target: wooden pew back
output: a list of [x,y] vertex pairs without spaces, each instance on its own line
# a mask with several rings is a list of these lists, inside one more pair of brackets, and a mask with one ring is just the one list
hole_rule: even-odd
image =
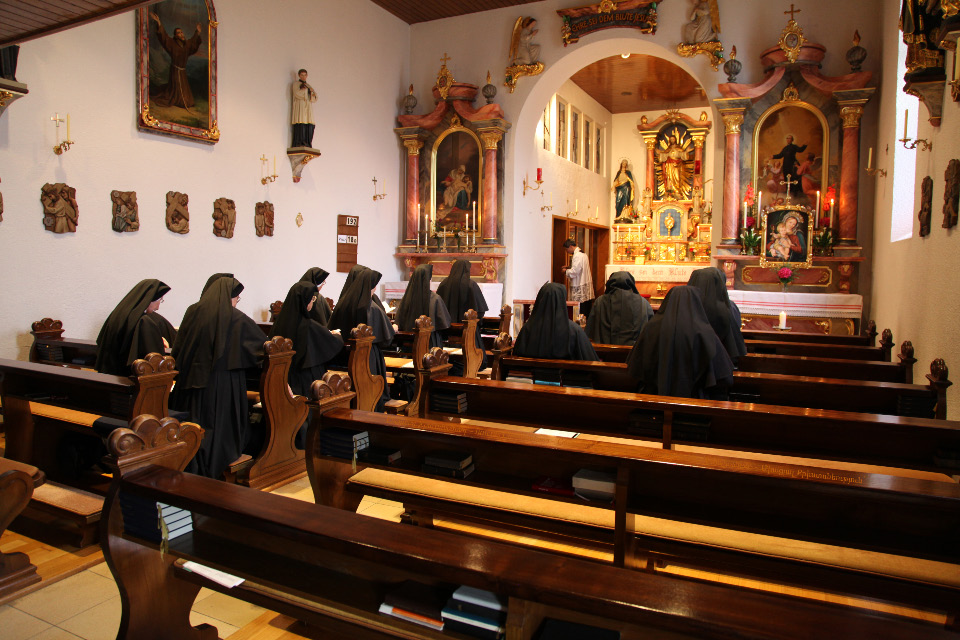
[[80,339],[63,338],[64,329],[61,321],[48,318],[32,323],[31,332],[34,338],[29,354],[29,361],[73,368],[94,368],[98,351],[96,341]]

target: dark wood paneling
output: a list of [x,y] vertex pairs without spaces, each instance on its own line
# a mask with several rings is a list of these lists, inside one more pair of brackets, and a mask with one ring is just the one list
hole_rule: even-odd
[[538,0],[418,0],[414,2],[407,0],[373,0],[373,2],[409,24],[424,22],[495,9],[532,3]]
[[618,55],[599,60],[585,67],[571,76],[571,80],[613,114],[655,110],[707,107],[708,103],[703,90],[695,79],[680,67],[664,59],[644,54],[633,54],[625,59]]
[[0,0],[0,46],[20,43],[124,12],[150,4],[155,0]]

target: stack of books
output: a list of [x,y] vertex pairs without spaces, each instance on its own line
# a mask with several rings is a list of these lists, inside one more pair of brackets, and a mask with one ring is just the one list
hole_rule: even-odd
[[573,497],[575,494],[574,488],[569,480],[550,476],[540,476],[533,482],[531,487],[533,490],[562,496]]
[[507,614],[507,604],[494,593],[462,585],[453,594],[446,604],[441,613],[445,628],[468,636],[490,640],[500,640],[504,637]]
[[431,393],[431,411],[461,414],[467,412],[467,398],[466,393],[457,393],[439,391]]
[[572,484],[576,495],[586,500],[612,502],[615,494],[615,474],[587,469],[582,469],[573,476]]
[[125,533],[158,544],[174,539],[192,531],[193,527],[192,513],[188,510],[147,499],[131,494],[121,492],[119,497]]
[[584,624],[549,618],[545,618],[535,637],[535,640],[620,640],[621,636],[620,632]]
[[426,473],[461,479],[468,477],[475,469],[472,459],[472,455],[468,452],[453,450],[436,450],[425,454],[422,470]]
[[450,590],[408,580],[386,594],[383,602],[380,606],[379,612],[388,615],[440,631],[444,630],[444,622],[441,617],[441,612]]
[[369,433],[365,431],[358,431],[342,428],[322,429],[320,436],[321,455],[323,455],[354,460],[355,454],[369,447]]
[[358,452],[358,460],[372,464],[387,465],[391,465],[401,458],[401,450],[390,447],[371,445]]

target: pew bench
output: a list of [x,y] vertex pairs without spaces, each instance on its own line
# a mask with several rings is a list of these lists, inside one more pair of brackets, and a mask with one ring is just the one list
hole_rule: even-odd
[[[956,637],[939,626],[894,615],[866,612],[854,607],[832,605],[661,574],[635,571],[572,558],[558,562],[557,555],[441,531],[423,530],[180,473],[168,467],[182,459],[165,451],[179,443],[171,438],[159,448],[120,458],[108,501],[104,556],[124,596],[119,638],[123,640],[216,639],[217,631],[209,625],[189,626],[189,611],[201,587],[207,587],[306,622],[328,637],[374,640],[397,638],[436,640],[467,638],[454,632],[442,633],[376,613],[386,593],[407,578],[430,584],[461,584],[494,591],[507,602],[506,640],[530,640],[545,615],[621,631],[624,638],[648,637],[651,628],[670,632],[670,637],[805,638],[825,633],[852,638],[913,638],[920,634],[932,639]],[[123,500],[174,505],[192,512],[193,531],[172,540],[164,548],[125,528]],[[232,588],[223,587],[185,568],[186,559],[241,577],[242,583]]]
[[862,346],[875,346],[877,337],[876,322],[872,320],[868,323],[862,335],[846,335],[789,331],[742,329],[742,335],[745,339],[768,340],[774,340],[782,342],[812,342],[823,344]]
[[[0,538],[16,517],[22,512],[29,502],[34,492],[45,483],[44,473],[35,467],[5,458],[0,458]],[[13,594],[41,580],[36,568],[26,554],[20,552],[0,553],[0,604]]]
[[34,337],[29,353],[29,361],[33,362],[74,368],[93,369],[96,363],[97,351],[98,347],[95,340],[63,338],[64,329],[61,321],[48,318],[44,318],[39,321],[32,323],[30,334]]
[[[317,503],[354,509],[363,494],[404,502],[408,521],[429,527],[449,519],[474,524],[474,530],[494,523],[519,530],[554,534],[560,542],[605,551],[615,566],[653,570],[660,563],[759,579],[849,597],[870,599],[941,614],[941,623],[954,626],[960,602],[960,553],[954,544],[960,531],[960,484],[890,476],[659,450],[352,411],[340,410],[327,413],[312,431],[335,427],[369,431],[372,443],[402,449],[402,459],[391,466],[357,464],[357,473],[346,472],[351,462],[319,455],[312,445],[308,452]],[[616,480],[613,502],[590,502],[533,490],[539,477],[569,478],[580,468],[607,469]],[[419,471],[424,454],[436,449],[470,451],[477,470],[465,480],[442,478]],[[339,494],[321,481],[344,477],[347,491]],[[341,497],[342,504],[330,504],[331,497]],[[311,432],[311,445],[320,436]]]
[[898,357],[899,362],[871,361],[824,357],[808,357],[800,355],[785,355],[749,353],[739,358],[737,366],[740,371],[771,373],[816,377],[826,377],[912,384],[913,380],[914,349],[910,341],[903,341]]

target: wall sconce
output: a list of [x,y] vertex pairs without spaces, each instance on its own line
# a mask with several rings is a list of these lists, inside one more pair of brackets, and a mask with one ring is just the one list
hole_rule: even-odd
[[377,180],[375,177],[373,178],[374,188],[373,201],[384,199],[386,196],[385,191],[381,193],[377,194]]
[[905,110],[904,119],[904,137],[898,141],[903,143],[904,147],[909,150],[915,149],[919,145],[924,152],[932,149],[932,142],[925,139],[918,139],[914,141],[913,139],[908,137],[908,126],[907,128],[908,120],[909,110]]
[[[553,200],[552,191],[551,194],[550,205],[544,205],[540,207],[541,212],[550,211],[552,211],[553,207]],[[541,190],[541,197],[543,198],[545,197],[543,192]]]
[[871,146],[868,153],[868,163],[866,169],[866,173],[871,176],[877,176],[878,174],[882,177],[887,177],[887,171],[882,169],[877,168],[873,168],[872,163],[873,148]]
[[569,218],[570,217],[578,217],[579,210],[578,205],[578,199],[576,199],[575,202],[575,208],[573,211],[567,212],[566,216]]
[[274,156],[273,161],[273,173],[270,175],[264,176],[264,165],[266,165],[268,161],[265,155],[262,155],[260,159],[261,163],[261,183],[264,185],[271,182],[273,182],[279,177],[276,173],[276,156]]
[[[599,219],[599,205],[596,205],[595,214],[595,216],[589,217],[587,218],[588,222],[591,221],[597,222]],[[586,210],[589,211],[589,205]]]
[[542,168],[538,168],[537,171],[536,187],[530,185],[527,177],[524,178],[523,183],[523,196],[525,197],[527,190],[538,190],[542,184]]
[[[70,116],[68,112],[65,120],[59,117],[59,113],[57,113],[50,119],[55,122],[56,134],[56,144],[53,148],[53,152],[57,155],[60,155],[69,150],[74,143],[76,142],[70,139]],[[66,139],[60,142],[59,129],[62,122],[66,122]]]

